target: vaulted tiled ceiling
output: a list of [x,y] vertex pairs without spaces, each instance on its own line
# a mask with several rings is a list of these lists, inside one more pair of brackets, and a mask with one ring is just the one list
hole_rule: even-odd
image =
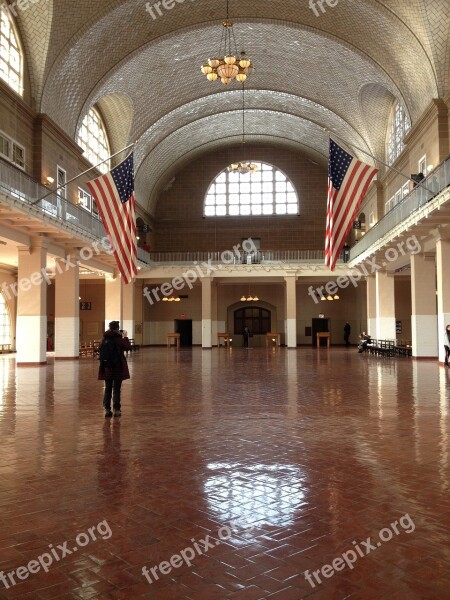
[[[243,96],[237,84],[208,83],[198,67],[208,57],[217,53],[226,6],[225,0],[180,0],[166,3],[170,10],[161,5],[162,15],[153,20],[143,0],[78,0],[41,0],[18,14],[29,66],[32,94],[37,109],[46,113],[73,137],[89,107],[98,102],[106,118],[114,151],[137,139],[136,161],[138,200],[152,213],[160,189],[183,164],[210,151],[237,141],[241,131],[240,109]],[[323,2],[325,12],[316,17],[307,0],[229,0],[239,50],[245,49],[256,67],[246,85],[246,104],[249,110],[246,127],[248,141],[298,148],[316,159],[327,155],[327,128],[338,133],[364,160],[372,161],[362,150],[379,156],[384,150],[384,137],[389,111],[395,98],[403,102],[414,123],[432,99],[448,93],[450,57],[448,0],[339,0],[334,8]]]

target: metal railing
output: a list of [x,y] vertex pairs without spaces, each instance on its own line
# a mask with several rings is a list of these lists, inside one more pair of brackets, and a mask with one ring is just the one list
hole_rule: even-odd
[[450,184],[450,157],[435,169],[421,182],[429,191],[419,186],[415,187],[412,191],[385,215],[370,229],[366,233],[351,249],[350,254],[350,261],[354,260],[370,248],[374,243],[385,235],[395,227],[401,224],[405,219],[425,205],[433,198],[448,187]]
[[257,264],[290,263],[303,262],[307,263],[324,261],[324,250],[288,250],[284,251],[268,250],[266,251],[232,253],[231,251],[219,252],[153,252],[147,253],[150,260],[155,263],[184,263],[205,262],[229,264],[237,264],[252,265]]
[[[45,199],[34,205],[37,210],[42,212],[43,215],[49,215],[53,217],[58,221],[72,226],[79,230],[83,234],[87,233],[100,239],[105,236],[105,230],[100,220],[83,208],[67,201],[59,194],[53,193]],[[0,159],[0,190],[4,190],[8,195],[21,201],[25,204],[30,205],[34,202],[48,193],[48,189],[21,171]]]

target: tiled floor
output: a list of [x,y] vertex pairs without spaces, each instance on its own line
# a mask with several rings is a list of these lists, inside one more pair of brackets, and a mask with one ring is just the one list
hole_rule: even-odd
[[143,349],[129,359],[132,380],[123,384],[123,418],[104,421],[101,405],[102,384],[96,380],[97,360],[86,359],[76,363],[51,363],[48,367],[15,369],[13,358],[0,357],[1,398],[0,403],[0,567],[5,582],[0,583],[0,599],[189,599],[296,600],[355,599],[446,599],[450,597],[450,508],[449,427],[450,373],[433,362],[416,362],[406,358],[382,359],[357,354],[354,349],[244,350],[172,350]]

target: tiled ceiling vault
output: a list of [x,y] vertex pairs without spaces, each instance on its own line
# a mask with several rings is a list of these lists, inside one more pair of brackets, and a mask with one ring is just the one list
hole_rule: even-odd
[[[77,0],[41,0],[20,13],[18,18],[26,52],[35,109],[47,113],[74,138],[84,116],[93,104],[98,104],[107,122],[113,152],[139,138],[136,154],[137,184],[141,204],[153,213],[160,188],[186,161],[223,146],[236,143],[240,132],[241,93],[237,84],[208,83],[199,68],[204,60],[218,51],[226,0],[178,0],[154,20],[145,9],[145,0]],[[385,133],[389,112],[395,99],[403,103],[414,123],[433,98],[445,96],[449,88],[450,46],[450,13],[447,0],[339,0],[334,8],[324,4],[326,11],[318,16],[310,9],[308,0],[229,0],[239,50],[245,49],[256,67],[246,85],[248,140],[299,148],[316,160],[327,153],[327,127],[342,136],[349,145],[384,158]]]

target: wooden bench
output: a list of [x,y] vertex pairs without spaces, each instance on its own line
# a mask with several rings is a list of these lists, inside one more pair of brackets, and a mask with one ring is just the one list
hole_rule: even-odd
[[331,341],[331,336],[330,332],[319,332],[316,334],[317,338],[316,337],[317,344],[317,348],[320,348],[321,343],[321,339],[326,339],[327,343],[327,349],[330,349]]
[[94,347],[93,342],[85,343],[87,342],[81,342],[80,345],[79,350],[79,354],[80,358],[83,357],[93,357],[94,355]]
[[403,356],[409,357],[412,356],[412,349],[411,344],[406,344],[400,343],[396,340],[378,340],[372,339],[370,344],[367,345],[367,351],[373,355],[386,357]]
[[231,343],[230,334],[227,332],[220,332],[222,333],[217,333],[218,343],[218,347],[221,347],[221,341],[223,338],[224,343],[224,347],[230,348],[230,341]]
[[168,333],[167,336],[167,348],[169,348],[172,346],[171,342],[173,338],[175,341],[174,347],[176,347],[177,351],[180,347],[180,334],[178,333]]
[[279,347],[281,344],[281,337],[280,333],[273,332],[269,332],[267,333],[266,334],[266,348],[268,348],[270,344],[274,344]]

